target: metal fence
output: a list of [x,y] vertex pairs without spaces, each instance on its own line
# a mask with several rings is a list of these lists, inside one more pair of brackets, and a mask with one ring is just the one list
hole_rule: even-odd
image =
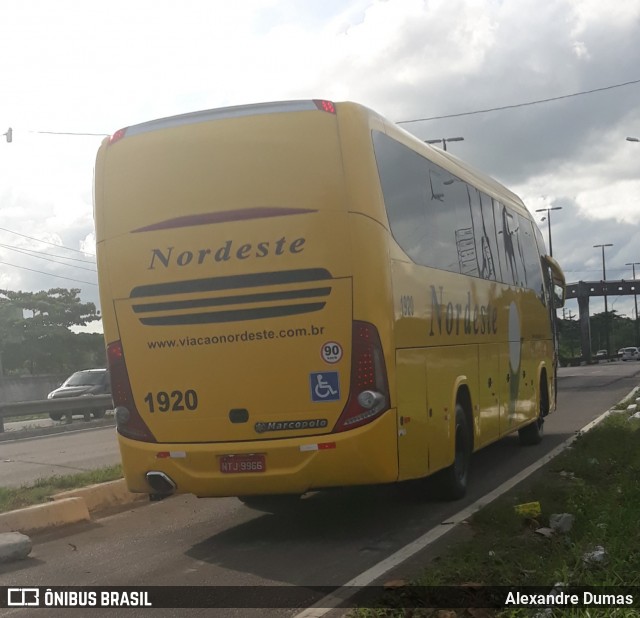
[[6,418],[27,416],[41,414],[58,413],[66,416],[69,423],[72,413],[81,411],[85,413],[108,410],[113,408],[112,398],[110,394],[104,395],[92,395],[69,398],[62,398],[50,399],[39,401],[4,403],[0,403],[0,432],[4,432],[4,422]]

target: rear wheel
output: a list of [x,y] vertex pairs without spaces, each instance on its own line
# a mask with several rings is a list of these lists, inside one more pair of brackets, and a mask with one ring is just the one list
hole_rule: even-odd
[[104,417],[106,413],[106,410],[96,410],[92,412],[92,414],[95,419],[99,419]]
[[59,412],[52,412],[48,414],[52,420],[57,421],[61,420],[64,414],[65,413]]
[[540,415],[536,420],[536,421],[518,430],[520,445],[528,446],[537,445],[542,441],[544,433],[544,419]]
[[467,488],[472,448],[471,429],[462,405],[457,402],[456,406],[455,429],[455,454],[453,464],[439,473],[438,485],[443,498],[449,500],[456,500],[465,496]]
[[542,441],[544,433],[544,418],[548,410],[548,400],[549,402],[547,387],[545,378],[542,378],[540,386],[540,394],[539,411],[537,419],[532,423],[518,430],[520,444],[526,446],[531,446],[539,444]]

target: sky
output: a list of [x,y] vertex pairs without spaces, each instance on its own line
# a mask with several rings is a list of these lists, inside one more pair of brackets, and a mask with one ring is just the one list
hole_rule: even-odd
[[[12,128],[12,143],[0,136],[0,289],[35,291],[59,287],[79,287],[81,300],[99,305],[93,225],[92,185],[95,156],[102,139],[122,127],[157,118],[205,109],[267,101],[319,98],[363,103],[422,139],[465,138],[447,145],[451,152],[502,182],[521,197],[530,209],[562,207],[551,212],[553,253],[571,282],[603,279],[602,250],[593,245],[613,244],[605,249],[607,279],[631,279],[633,261],[640,279],[640,143],[625,140],[640,135],[640,0],[607,3],[591,0],[331,0],[320,2],[283,0],[1,0],[0,5],[0,134]],[[633,297],[608,297],[609,310],[634,318]],[[548,221],[534,211],[536,221],[548,239]],[[568,301],[564,315],[578,315],[577,302]],[[604,310],[603,300],[591,299],[591,313]]]

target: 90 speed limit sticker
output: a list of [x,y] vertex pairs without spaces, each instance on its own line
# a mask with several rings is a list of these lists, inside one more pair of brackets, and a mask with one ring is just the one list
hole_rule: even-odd
[[321,352],[322,357],[324,361],[330,364],[334,364],[340,361],[343,355],[343,350],[342,346],[338,343],[334,341],[328,341],[322,345]]

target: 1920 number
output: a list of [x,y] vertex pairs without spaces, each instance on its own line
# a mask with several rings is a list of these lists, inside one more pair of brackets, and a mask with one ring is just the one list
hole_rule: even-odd
[[192,411],[196,409],[198,405],[198,398],[195,390],[190,389],[183,392],[176,389],[170,393],[162,391],[155,393],[148,392],[143,401],[148,405],[149,412],[153,413],[157,411],[162,412],[174,411],[178,412],[186,409]]

